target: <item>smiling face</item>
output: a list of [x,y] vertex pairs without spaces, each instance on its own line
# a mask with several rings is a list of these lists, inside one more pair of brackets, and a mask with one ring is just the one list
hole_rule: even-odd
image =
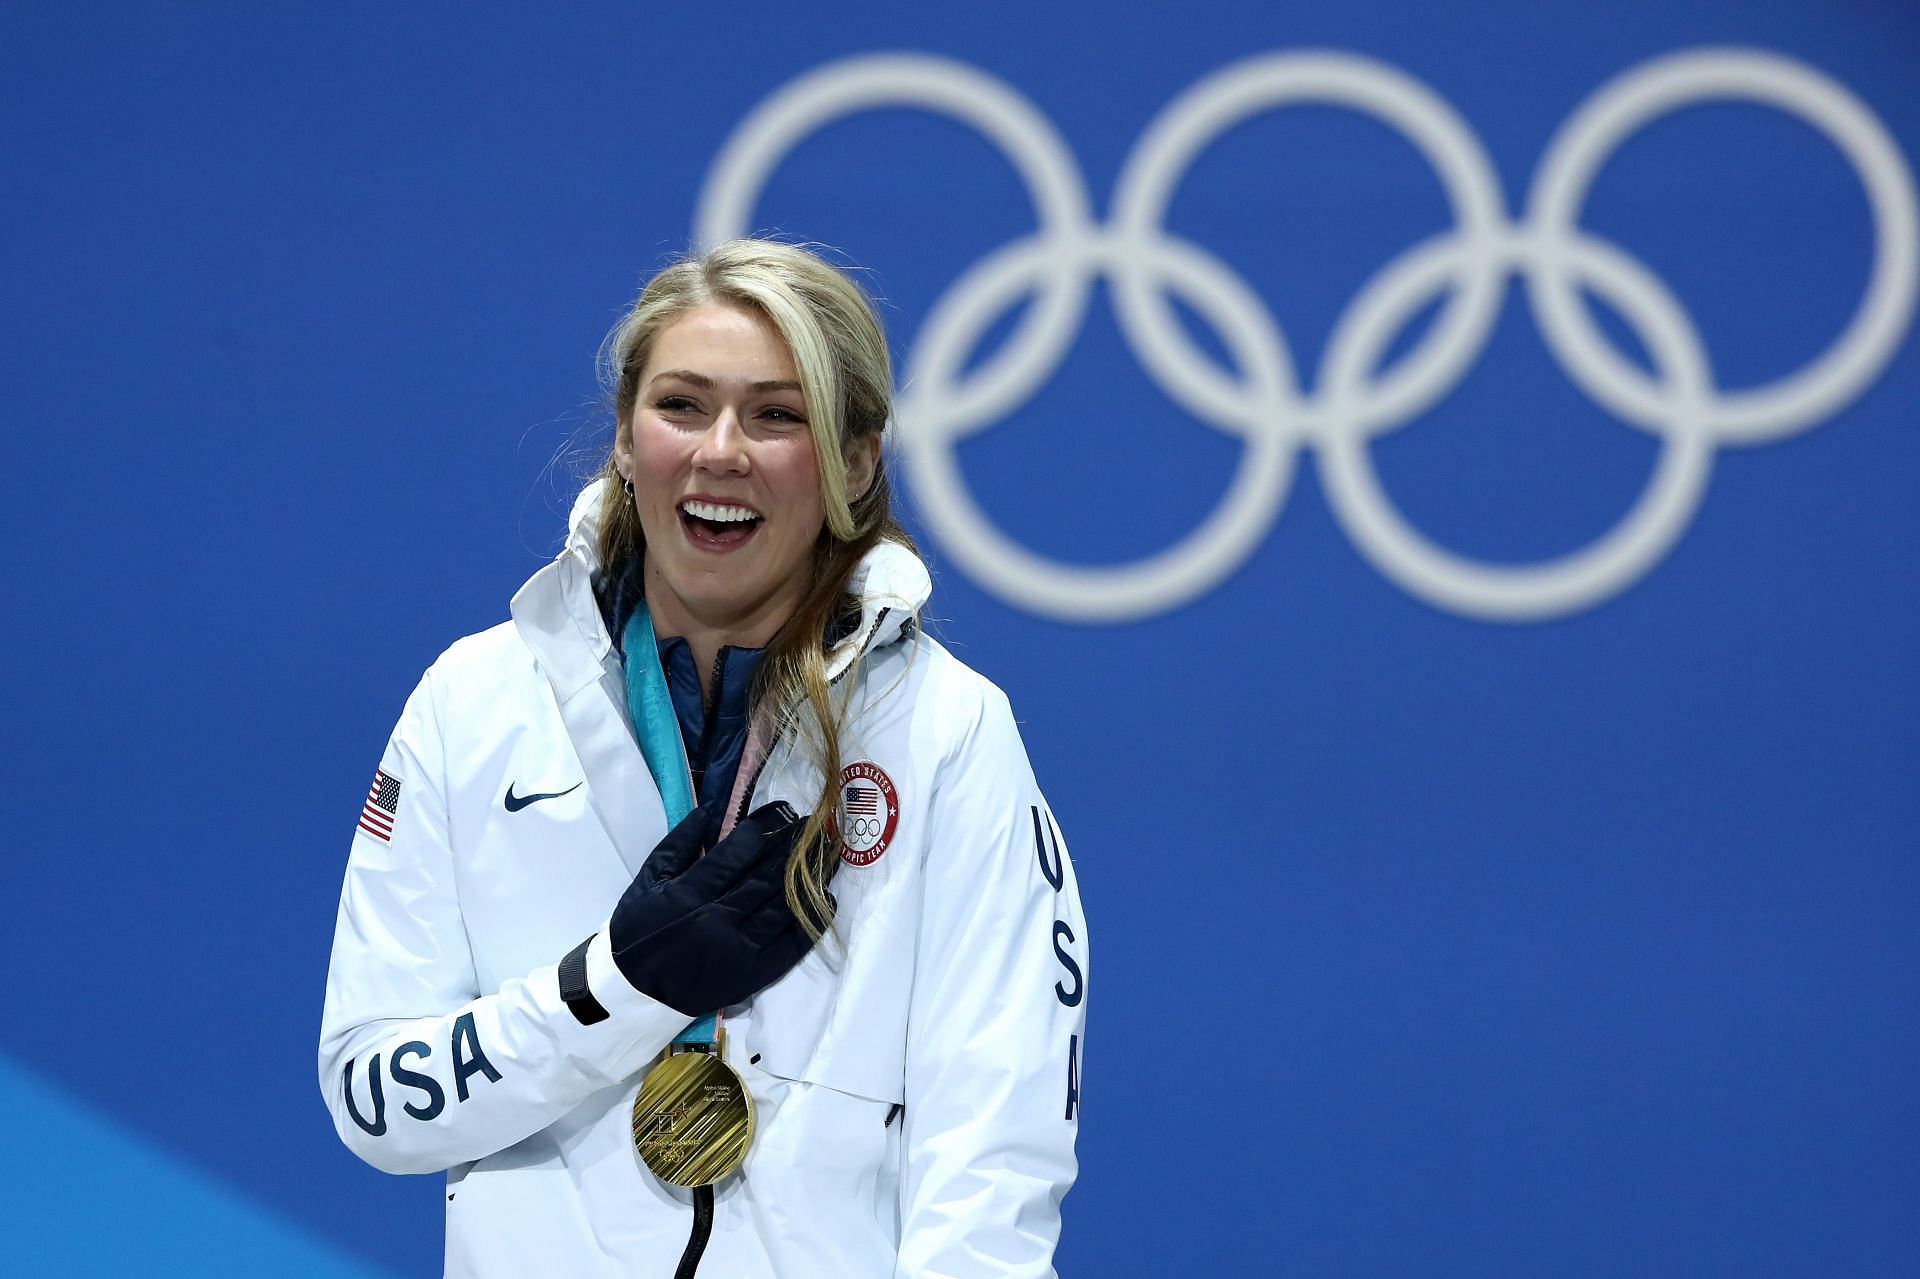
[[810,554],[826,521],[819,469],[804,394],[790,353],[778,330],[758,311],[718,301],[693,308],[658,333],[641,374],[635,403],[615,451],[616,466],[631,483],[643,533],[646,599],[660,635],[717,635],[725,643],[763,646],[796,609],[809,588]]

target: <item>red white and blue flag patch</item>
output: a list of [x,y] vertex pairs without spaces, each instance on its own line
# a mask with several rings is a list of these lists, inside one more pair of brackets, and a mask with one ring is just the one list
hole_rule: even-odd
[[358,828],[385,842],[390,842],[401,791],[401,781],[378,769],[358,820]]

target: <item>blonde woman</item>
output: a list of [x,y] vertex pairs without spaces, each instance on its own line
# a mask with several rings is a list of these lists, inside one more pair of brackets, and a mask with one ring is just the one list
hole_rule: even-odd
[[405,707],[362,808],[340,904],[319,1047],[320,1082],[341,1137],[382,1170],[447,1173],[447,1274],[463,1276],[1051,1276],[1061,1199],[1075,1177],[1087,935],[1065,842],[1034,780],[1005,696],[919,627],[930,579],[894,513],[881,453],[893,385],[883,335],[860,289],[817,256],[786,244],[736,240],[668,268],[650,282],[602,351],[617,429],[604,469],[575,502],[566,547],[513,597],[510,622],[457,642],[429,669]]

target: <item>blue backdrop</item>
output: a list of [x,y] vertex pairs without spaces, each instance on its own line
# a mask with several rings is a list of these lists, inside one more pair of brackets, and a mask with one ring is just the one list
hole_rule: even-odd
[[907,386],[897,467],[931,561],[942,633],[1009,693],[1077,859],[1094,937],[1079,1185],[1067,1201],[1062,1272],[1362,1275],[1910,1275],[1920,1269],[1920,866],[1920,504],[1913,166],[1920,143],[1920,14],[1908,3],[1352,4],[1019,5],[647,7],[11,4],[0,9],[0,330],[7,361],[8,804],[0,1105],[11,1119],[0,1225],[16,1273],[430,1274],[440,1265],[438,1183],[382,1177],[339,1147],[316,1091],[313,1048],[340,871],[367,779],[407,689],[447,642],[504,618],[507,596],[557,545],[570,492],[604,440],[590,357],[642,277],[700,236],[754,228],[830,243],[872,270]]

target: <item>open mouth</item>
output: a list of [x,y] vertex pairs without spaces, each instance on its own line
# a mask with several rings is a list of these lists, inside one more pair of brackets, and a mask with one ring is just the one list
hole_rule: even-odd
[[689,540],[698,547],[711,550],[727,550],[740,546],[750,539],[763,521],[763,516],[744,505],[703,501],[690,499],[679,504],[680,518]]

